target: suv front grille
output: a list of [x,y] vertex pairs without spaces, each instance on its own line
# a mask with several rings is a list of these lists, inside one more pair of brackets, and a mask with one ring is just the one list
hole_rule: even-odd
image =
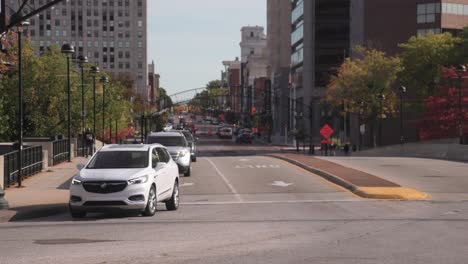
[[84,203],[84,206],[126,206],[127,204],[125,202],[121,201],[89,201]]
[[101,194],[120,192],[124,190],[127,186],[127,182],[125,181],[101,181],[99,182],[84,182],[83,185],[84,189],[88,192],[95,193],[103,193]]

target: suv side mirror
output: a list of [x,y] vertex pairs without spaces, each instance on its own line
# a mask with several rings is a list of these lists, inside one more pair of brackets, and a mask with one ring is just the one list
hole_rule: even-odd
[[154,165],[154,169],[161,169],[165,167],[166,165],[166,163],[162,162],[157,162],[155,166]]

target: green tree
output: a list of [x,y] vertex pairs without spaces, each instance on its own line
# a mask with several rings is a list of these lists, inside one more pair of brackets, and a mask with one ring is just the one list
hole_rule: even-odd
[[[383,118],[396,112],[396,108],[398,100],[396,95],[392,88],[398,76],[402,69],[400,59],[396,57],[387,57],[384,52],[357,47],[356,51],[358,55],[357,58],[347,58],[344,63],[340,66],[336,75],[332,77],[331,81],[327,88],[324,103],[343,114],[346,112],[362,113],[362,118],[367,122],[371,122],[373,131],[373,127],[379,118]],[[385,100],[379,99],[381,95],[385,95]],[[376,137],[374,133],[374,143]]]
[[402,63],[404,69],[401,73],[401,79],[405,86],[410,90],[414,90],[421,100],[434,94],[439,84],[443,81],[442,76],[442,67],[447,66],[456,65],[463,62],[463,57],[461,53],[460,45],[463,40],[459,37],[453,37],[450,33],[436,34],[429,33],[428,35],[422,36],[415,36],[410,38],[408,42],[400,45],[402,51],[401,55]]

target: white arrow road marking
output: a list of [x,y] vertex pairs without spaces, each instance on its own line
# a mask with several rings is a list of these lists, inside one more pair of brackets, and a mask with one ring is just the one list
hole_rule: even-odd
[[293,183],[287,183],[283,181],[276,181],[271,184],[272,186],[283,187],[287,187],[291,185],[293,185]]
[[241,159],[238,161],[243,162],[247,162],[251,160],[247,159]]
[[192,186],[195,184],[193,183],[182,183],[184,184],[180,184],[179,187],[185,187]]

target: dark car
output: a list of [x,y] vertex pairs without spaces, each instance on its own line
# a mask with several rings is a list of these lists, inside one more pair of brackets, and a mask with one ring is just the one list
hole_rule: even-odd
[[238,134],[236,138],[236,143],[240,144],[245,143],[251,144],[253,140],[253,134],[251,130],[249,129],[243,129],[238,131]]
[[184,130],[185,129],[185,125],[183,124],[178,124],[173,128],[176,130]]

